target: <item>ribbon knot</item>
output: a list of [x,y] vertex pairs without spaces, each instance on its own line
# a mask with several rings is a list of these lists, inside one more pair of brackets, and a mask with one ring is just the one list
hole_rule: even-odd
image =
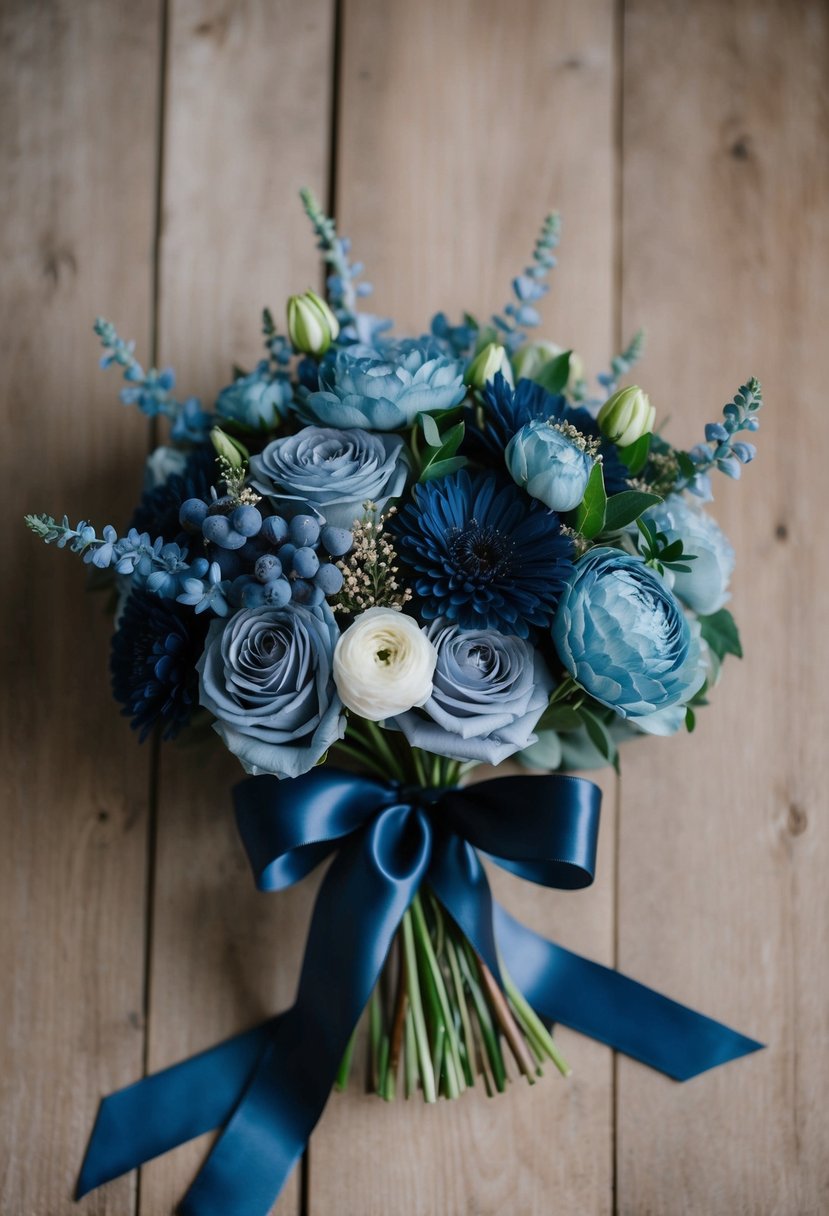
[[300,880],[332,852],[336,854],[317,895],[294,1006],[261,1026],[108,1097],[101,1104],[78,1184],[78,1195],[215,1126],[224,1129],[181,1206],[184,1216],[266,1216],[322,1112],[348,1041],[379,976],[401,918],[424,878],[497,978],[500,954],[519,988],[542,1017],[577,1029],[679,1080],[758,1049],[762,1045],[603,966],[577,956],[520,925],[493,901],[478,850],[512,872],[548,887],[577,890],[593,881],[599,820],[600,790],[588,780],[566,776],[497,778],[471,787],[428,790],[391,784],[325,767],[288,782],[262,775],[241,783],[234,792],[238,827],[260,890],[278,890]]

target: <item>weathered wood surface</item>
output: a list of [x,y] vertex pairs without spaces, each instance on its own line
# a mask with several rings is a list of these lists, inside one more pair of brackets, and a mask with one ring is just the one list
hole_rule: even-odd
[[[3,278],[0,376],[9,518],[3,620],[3,847],[0,851],[0,1209],[11,1216],[55,1216],[71,1210],[70,1189],[99,1095],[254,1022],[291,999],[314,883],[271,899],[254,894],[232,828],[227,792],[238,770],[217,748],[165,749],[158,767],[111,710],[106,677],[107,625],[73,558],[43,551],[14,526],[14,514],[40,509],[117,522],[130,509],[148,432],[96,369],[90,318],[105,311],[148,352],[156,329],[159,360],[176,365],[182,390],[212,398],[234,360],[250,366],[259,355],[258,310],[320,279],[315,252],[294,196],[301,183],[330,194],[377,291],[372,305],[407,329],[423,329],[435,307],[488,313],[501,305],[546,207],[564,213],[562,254],[544,310],[546,333],[600,368],[622,336],[645,324],[650,350],[639,374],[680,439],[690,443],[748,373],[760,375],[767,393],[758,460],[741,485],[718,484],[716,511],[739,551],[734,606],[743,627],[746,663],[732,663],[694,737],[631,748],[620,787],[608,777],[599,881],[591,891],[561,896],[498,877],[497,891],[528,923],[769,1041],[769,1050],[680,1087],[571,1033],[560,1038],[575,1073],[489,1101],[476,1093],[430,1110],[415,1102],[387,1106],[353,1088],[332,1100],[310,1145],[307,1188],[296,1174],[274,1211],[322,1216],[424,1216],[432,1212],[810,1214],[829,1208],[825,1093],[829,1079],[828,835],[819,790],[826,785],[826,578],[818,506],[828,425],[821,395],[829,374],[823,330],[828,304],[827,5],[785,0],[625,0],[343,2],[336,74],[333,0],[9,3],[0,12],[0,134]],[[78,1211],[163,1216],[183,1193],[210,1141],[203,1139],[90,1196]],[[160,232],[153,212],[160,166]]]

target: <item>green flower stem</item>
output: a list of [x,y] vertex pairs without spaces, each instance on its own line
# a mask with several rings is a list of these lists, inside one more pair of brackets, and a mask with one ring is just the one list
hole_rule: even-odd
[[570,1076],[571,1069],[561,1054],[546,1027],[517,987],[500,959],[499,960],[505,990],[512,1005],[520,1017],[528,1037],[545,1056],[549,1057],[564,1076]]
[[358,737],[362,736],[362,741],[368,740],[368,751],[373,750],[380,754],[388,767],[388,772],[384,775],[391,776],[405,784],[406,777],[386,738],[384,733],[377,723],[363,719],[352,717],[349,721],[349,726]]
[[337,1073],[335,1080],[335,1088],[341,1092],[346,1089],[350,1075],[356,1039],[356,1028],[348,1043]]
[[421,899],[418,892],[412,902],[412,909],[415,925],[426,962],[431,975],[448,1037],[447,1048],[447,1073],[451,1076],[454,1072],[455,1082],[460,1092],[465,1089],[465,1085],[452,1012],[442,973],[431,939]]
[[488,1004],[477,978],[477,959],[470,944],[463,938],[458,954],[458,958],[465,981],[470,992],[492,1074],[492,1082],[497,1092],[503,1092],[506,1084],[506,1070],[497,1035],[491,1017]]
[[380,1092],[380,1069],[381,1041],[383,1037],[381,998],[377,987],[375,987],[370,1001],[369,1016],[369,1032],[371,1067],[371,1085],[375,1091]]
[[474,1086],[475,1042],[464,987],[454,943],[448,933],[445,941],[446,953],[453,985],[456,1004],[460,1019],[463,1035],[462,1040],[464,1048],[463,1059],[464,1075],[468,1086]]
[[405,1016],[404,1037],[404,1061],[405,1095],[408,1100],[415,1091],[417,1086],[417,1046],[414,1025],[414,1018],[411,1003],[407,1001]]
[[534,1084],[537,1072],[537,1067],[510,1009],[506,999],[494,976],[483,961],[479,959],[478,966],[490,1005],[520,1069],[527,1078],[530,1084]]
[[407,977],[409,1006],[412,1016],[412,1036],[415,1041],[421,1081],[425,1100],[433,1103],[437,1100],[434,1072],[432,1066],[428,1036],[418,980],[417,963],[411,910],[407,909],[402,919],[403,946]]

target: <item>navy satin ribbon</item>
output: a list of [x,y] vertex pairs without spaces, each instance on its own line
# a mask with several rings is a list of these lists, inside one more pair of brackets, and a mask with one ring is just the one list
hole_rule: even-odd
[[763,1046],[611,970],[571,953],[519,924],[493,901],[478,849],[520,876],[549,887],[577,889],[593,882],[601,791],[590,781],[563,775],[497,778],[463,789],[428,790],[404,788],[326,766],[290,782],[263,775],[241,783],[234,791],[238,826],[260,890],[280,890],[297,882],[334,851],[335,857],[321,885],[314,910],[295,1005],[264,1024],[103,1099],[79,1178],[76,1197],[205,1131],[220,1127],[222,1132],[179,1209],[186,1216],[267,1216],[322,1112],[347,1044],[381,971],[403,913],[424,878],[497,978],[499,953],[516,983],[542,1017],[570,1026],[681,1081]]

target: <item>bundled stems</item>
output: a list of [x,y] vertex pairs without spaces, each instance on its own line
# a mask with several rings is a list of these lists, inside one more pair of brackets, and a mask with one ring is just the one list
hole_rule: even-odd
[[[382,977],[370,999],[368,1015],[368,1049],[371,1089],[388,1101],[402,1091],[408,1099],[419,1087],[426,1102],[457,1097],[481,1077],[488,1096],[506,1089],[507,1071],[502,1042],[506,1043],[519,1071],[532,1085],[549,1059],[565,1076],[569,1071],[550,1034],[499,961],[503,988],[429,888],[417,893],[404,915]],[[334,746],[345,759],[382,779],[429,789],[457,785],[464,768],[460,763],[410,747],[404,735],[351,715],[345,739]],[[355,1037],[351,1039],[337,1075],[337,1089],[346,1085],[353,1058]]]

